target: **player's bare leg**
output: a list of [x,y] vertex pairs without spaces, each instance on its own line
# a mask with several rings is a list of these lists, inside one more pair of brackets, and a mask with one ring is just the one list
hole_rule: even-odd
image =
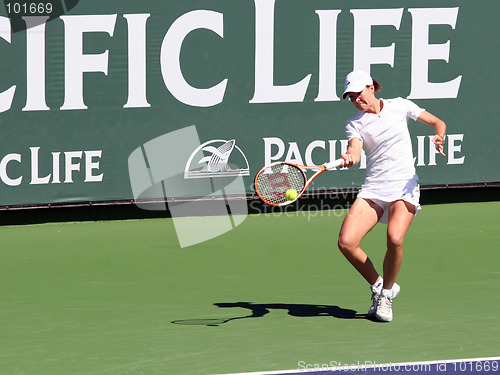
[[367,254],[359,247],[361,241],[372,228],[376,225],[383,213],[383,208],[370,201],[362,198],[358,198],[351,207],[343,222],[339,235],[338,246],[340,250],[347,259],[366,280],[371,285],[376,282],[379,276]]
[[391,289],[395,282],[400,269],[403,257],[403,242],[408,229],[414,217],[416,211],[415,207],[411,204],[402,200],[399,200],[394,202],[390,205],[388,215],[387,238],[387,250],[383,265],[384,277],[384,289]]
[[403,244],[404,238],[415,214],[416,210],[414,206],[407,202],[400,200],[394,202],[390,205],[388,214],[387,243],[387,250],[383,265],[384,275],[383,289],[379,296],[375,315],[378,320],[385,321],[392,321],[393,317],[392,306],[392,301],[396,296],[399,291],[399,287],[395,282],[400,269],[403,257]]

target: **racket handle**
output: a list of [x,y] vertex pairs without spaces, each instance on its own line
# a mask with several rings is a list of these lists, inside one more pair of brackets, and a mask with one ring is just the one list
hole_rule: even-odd
[[338,167],[343,163],[344,159],[341,158],[334,161],[326,163],[324,165],[327,171],[328,170]]

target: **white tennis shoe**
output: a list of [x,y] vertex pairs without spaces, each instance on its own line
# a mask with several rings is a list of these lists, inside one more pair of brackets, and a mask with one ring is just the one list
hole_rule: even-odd
[[370,286],[370,287],[372,294],[371,298],[372,300],[372,304],[368,311],[367,316],[369,318],[374,318],[376,313],[378,301],[380,294],[381,290],[378,289],[373,286]]
[[[382,291],[382,287],[378,288],[373,287],[375,286],[370,286],[370,287],[372,294],[371,298],[372,300],[372,304],[367,314],[367,318],[372,318],[376,317],[380,297]],[[393,299],[399,294],[400,290],[400,287],[396,282],[391,290],[392,291],[392,295],[391,304]],[[391,311],[391,317],[392,315],[392,309]]]
[[399,284],[397,289],[397,293],[395,293],[397,284],[396,283],[391,291],[383,290],[381,291],[378,298],[375,316],[379,321],[389,322],[393,320],[392,303],[393,299],[396,297],[399,292]]

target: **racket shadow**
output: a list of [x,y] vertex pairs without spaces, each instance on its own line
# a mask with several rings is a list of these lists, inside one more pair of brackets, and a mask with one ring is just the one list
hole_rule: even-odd
[[231,321],[253,318],[261,318],[275,310],[286,310],[288,315],[295,317],[331,317],[339,319],[368,319],[366,314],[359,314],[356,310],[342,308],[334,305],[289,304],[281,303],[258,304],[250,302],[237,302],[233,303],[214,303],[215,306],[222,308],[242,308],[250,310],[250,315],[219,319],[198,319],[176,320],[170,323],[184,325],[194,325],[217,326],[227,323]]

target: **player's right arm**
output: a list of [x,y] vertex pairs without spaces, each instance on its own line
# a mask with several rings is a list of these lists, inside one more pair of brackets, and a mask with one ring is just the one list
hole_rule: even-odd
[[341,155],[344,160],[342,167],[350,167],[360,162],[361,155],[362,151],[363,143],[361,139],[357,137],[354,137],[349,140],[347,152]]

